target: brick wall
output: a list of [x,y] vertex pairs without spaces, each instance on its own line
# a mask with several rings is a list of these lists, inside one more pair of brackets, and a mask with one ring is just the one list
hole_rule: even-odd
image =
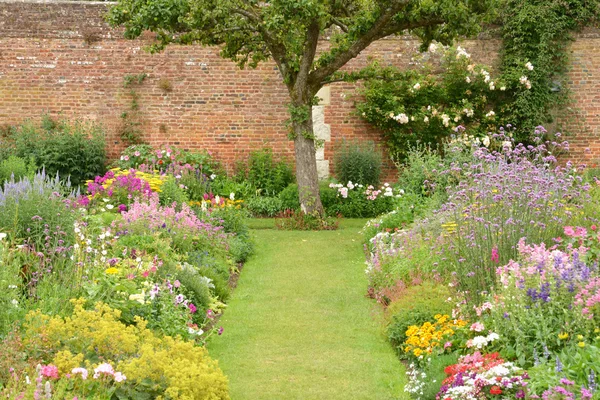
[[[139,96],[140,118],[145,140],[153,144],[166,143],[190,149],[207,148],[231,169],[235,160],[244,158],[252,150],[267,146],[283,157],[293,159],[293,147],[287,136],[284,122],[287,118],[287,92],[273,63],[264,63],[255,70],[238,70],[234,64],[218,57],[218,49],[195,46],[170,46],[163,53],[151,55],[142,49],[149,38],[132,41],[124,40],[119,30],[111,30],[102,20],[107,4],[88,2],[21,2],[0,0],[0,124],[17,124],[30,117],[37,118],[42,114],[96,120],[105,126],[108,136],[109,153],[114,156],[124,147],[118,134],[122,122],[121,115],[131,104],[130,88],[123,87],[124,75],[146,73],[147,77],[142,84],[134,87]],[[600,122],[600,107],[595,105],[596,87],[600,81],[595,78],[600,72],[596,48],[600,41],[595,33],[589,32],[573,44],[574,63],[572,87],[576,106],[582,108],[579,124],[581,134],[576,137],[578,157],[592,162],[600,153],[600,143],[595,140]],[[344,139],[373,140],[380,143],[380,134],[356,116],[354,111],[355,89],[351,84],[332,84],[330,105],[325,106],[325,123],[331,126],[331,141],[325,143],[325,158],[331,160],[336,146]],[[370,56],[401,66],[408,66],[418,43],[410,38],[386,38],[373,44],[366,52],[349,64],[348,68],[356,68],[366,65]],[[495,40],[481,40],[464,43],[475,59],[487,62],[496,59],[499,42]],[[386,168],[386,179],[393,179],[395,170],[389,162]],[[172,90],[167,92],[160,87],[160,81],[170,83]]]

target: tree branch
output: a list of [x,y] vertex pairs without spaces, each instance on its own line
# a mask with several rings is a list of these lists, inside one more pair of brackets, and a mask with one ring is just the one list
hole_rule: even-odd
[[332,62],[311,72],[309,80],[315,83],[324,81],[326,77],[337,71],[373,42],[386,36],[383,32],[385,28],[391,21],[394,15],[400,11],[408,2],[408,0],[397,1],[390,5],[384,13],[382,13],[367,32],[355,40],[346,50],[339,53]]
[[332,21],[334,25],[338,26],[343,32],[348,33],[348,31],[349,31],[347,26],[336,18],[334,17],[332,17],[331,21]]
[[315,58],[317,49],[320,32],[320,25],[318,20],[314,19],[310,24],[308,28],[304,48],[304,52],[301,60],[298,74],[294,86],[298,85],[305,87]]
[[309,79],[312,83],[320,83],[325,82],[328,77],[340,69],[372,43],[375,41],[399,32],[437,25],[444,23],[444,19],[435,18],[427,19],[403,24],[395,23],[391,23],[392,18],[398,12],[389,12],[389,10],[379,18],[367,32],[360,37],[345,50],[339,53],[330,63],[311,72]]

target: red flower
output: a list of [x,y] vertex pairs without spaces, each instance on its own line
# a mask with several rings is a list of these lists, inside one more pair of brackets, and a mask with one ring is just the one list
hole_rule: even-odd
[[492,388],[490,390],[490,394],[497,395],[502,394],[502,391],[500,387],[496,386],[492,386]]
[[593,231],[595,231],[597,228],[597,226],[595,225],[593,225],[589,228]]

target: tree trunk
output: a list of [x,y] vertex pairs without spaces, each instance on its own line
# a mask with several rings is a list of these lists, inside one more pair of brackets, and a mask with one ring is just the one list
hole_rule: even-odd
[[310,105],[310,118],[306,121],[294,121],[293,126],[295,137],[294,143],[296,164],[296,172],[301,208],[305,214],[312,214],[316,212],[322,216],[324,213],[319,192],[319,184],[315,148],[315,142],[312,138],[314,137],[312,115],[312,108]]

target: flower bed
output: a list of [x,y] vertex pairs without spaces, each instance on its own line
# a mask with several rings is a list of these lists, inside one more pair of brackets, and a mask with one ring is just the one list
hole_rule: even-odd
[[[471,162],[453,165],[439,174],[456,176],[456,185],[447,187],[445,204],[427,213],[408,228],[394,225],[402,209],[372,221],[366,227],[367,272],[371,295],[387,308],[390,322],[387,332],[401,359],[409,361],[407,392],[415,399],[590,399],[600,398],[597,388],[600,369],[600,274],[599,267],[600,241],[597,225],[598,181],[588,180],[568,162],[563,168],[556,165],[551,149],[568,148],[568,144],[538,141],[538,146],[511,145],[508,134],[493,135],[489,146],[455,141],[458,152],[471,152]],[[398,307],[411,292],[430,298],[428,305],[415,302],[417,308],[407,312]],[[536,133],[540,139],[545,132],[540,126]],[[443,315],[449,306],[453,314]]]
[[[227,379],[205,350],[204,344],[209,337],[224,333],[216,321],[224,309],[230,292],[228,281],[252,250],[239,201],[220,202],[208,192],[202,194],[200,203],[191,203],[187,185],[182,185],[178,160],[169,158],[167,168],[160,170],[114,169],[88,183],[88,194],[73,193],[58,180],[39,174],[32,182],[27,178],[6,184],[0,196],[0,303],[5,311],[0,316],[0,369],[0,394],[8,398],[84,398],[123,399],[127,398],[228,399]],[[204,185],[204,176],[200,177],[195,189]],[[201,168],[193,165],[185,170]]]

